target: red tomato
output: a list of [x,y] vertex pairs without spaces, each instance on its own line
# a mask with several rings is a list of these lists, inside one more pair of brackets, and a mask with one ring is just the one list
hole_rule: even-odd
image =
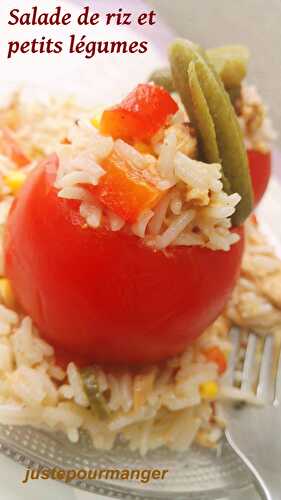
[[114,138],[119,138],[129,141],[137,140],[144,141],[148,140],[163,126],[164,126],[169,115],[175,114],[178,110],[178,105],[164,88],[150,84],[140,84],[118,105],[104,111],[102,116],[100,128],[101,132]]
[[42,163],[30,176],[21,191],[11,210],[7,226],[5,255],[7,276],[11,279],[17,297],[25,312],[32,317],[45,338],[56,347],[70,354],[70,360],[75,355],[84,356],[87,363],[92,362],[120,364],[135,364],[159,361],[181,352],[192,341],[220,314],[226,303],[238,278],[243,250],[243,229],[235,229],[242,237],[228,252],[216,251],[198,247],[176,247],[164,252],[154,250],[144,245],[140,239],[124,232],[114,232],[101,228],[96,230],[86,227],[78,212],[79,202],[60,199],[53,185],[59,159],[54,155]]
[[255,204],[257,206],[264,194],[267,188],[270,179],[271,173],[271,152],[263,153],[253,150],[248,150],[247,153],[248,154],[249,166],[253,185]]

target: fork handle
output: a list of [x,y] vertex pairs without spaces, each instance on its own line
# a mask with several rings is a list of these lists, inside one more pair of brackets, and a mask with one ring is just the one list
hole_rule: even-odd
[[[241,451],[235,444],[230,435],[226,430],[225,435],[227,440],[233,450],[237,455],[245,464],[251,473],[253,477],[255,485],[263,500],[280,500],[281,484],[281,465],[280,468],[280,473],[278,474],[267,466],[268,462],[262,469],[262,478],[257,468],[253,464]],[[268,458],[270,459],[270,449]]]
[[251,462],[248,466],[254,478],[256,486],[261,496],[265,500],[280,500],[280,493],[281,489],[280,482],[280,477],[281,476],[277,477],[269,470],[267,474],[263,468],[263,477],[262,479],[259,473],[255,468],[251,469]]

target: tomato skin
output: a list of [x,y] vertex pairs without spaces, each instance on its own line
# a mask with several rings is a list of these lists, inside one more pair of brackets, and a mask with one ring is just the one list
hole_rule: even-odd
[[252,150],[247,151],[248,158],[254,193],[255,206],[257,206],[263,197],[266,191],[270,178],[272,169],[271,164],[271,152],[263,153],[258,151]]
[[100,130],[103,134],[112,136],[114,138],[120,138],[130,142],[135,140],[146,141],[150,139],[161,127],[165,125],[167,118],[178,111],[178,105],[165,89],[156,85],[148,84],[140,84],[118,105],[104,111],[101,119]]
[[12,208],[9,216],[5,241],[6,273],[11,280],[17,297],[25,312],[31,316],[46,339],[57,348],[69,353],[69,358],[73,359],[74,354],[84,357],[85,363],[138,364],[159,361],[181,352],[193,340],[221,313],[231,293],[239,274],[244,245],[243,228],[235,229],[241,236],[240,241],[231,247],[230,252],[216,251],[198,247],[174,247],[165,253],[153,250],[143,244],[139,238],[121,231],[113,232],[102,228],[96,229],[86,228],[78,212],[79,202],[60,199],[53,185],[58,159],[55,155],[41,164],[28,178]]

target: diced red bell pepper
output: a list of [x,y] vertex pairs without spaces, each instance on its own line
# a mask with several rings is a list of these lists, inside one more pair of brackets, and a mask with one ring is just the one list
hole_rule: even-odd
[[100,129],[103,134],[112,136],[114,138],[119,138],[130,142],[135,140],[148,141],[166,122],[169,116],[175,114],[178,110],[178,105],[164,88],[151,84],[140,84],[118,105],[104,111],[101,120]]

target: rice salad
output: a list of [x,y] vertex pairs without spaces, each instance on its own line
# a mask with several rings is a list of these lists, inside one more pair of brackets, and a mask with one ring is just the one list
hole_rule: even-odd
[[[92,110],[80,109],[72,99],[62,102],[53,99],[47,105],[23,102],[20,94],[15,94],[8,105],[0,111],[1,126],[9,127],[32,161],[19,170],[12,160],[2,152],[0,159],[1,189],[0,216],[1,252],[0,359],[0,423],[12,425],[33,425],[43,429],[64,431],[72,442],[78,442],[80,429],[90,433],[94,447],[107,450],[112,448],[117,438],[126,441],[131,450],[137,450],[144,455],[147,451],[163,446],[178,450],[185,450],[194,442],[207,447],[216,447],[225,427],[221,412],[221,402],[227,398],[255,403],[253,393],[246,394],[240,389],[241,374],[237,373],[236,388],[227,387],[227,377],[220,373],[218,365],[205,357],[206,349],[219,348],[227,356],[231,349],[228,333],[233,325],[239,325],[244,331],[244,346],[250,327],[263,334],[275,331],[277,343],[281,330],[281,263],[260,232],[254,216],[246,224],[246,247],[240,279],[224,312],[184,353],[167,361],[131,371],[125,368],[115,371],[105,370],[96,364],[93,369],[100,399],[97,411],[93,411],[78,367],[71,361],[65,369],[57,365],[53,347],[41,338],[30,317],[25,316],[16,306],[10,284],[4,275],[3,240],[7,216],[15,195],[26,176],[35,166],[38,160],[54,150],[58,152],[60,163],[55,183],[59,197],[81,201],[80,213],[89,227],[96,228],[103,224],[112,231],[127,231],[144,240],[144,244],[162,251],[172,245],[198,245],[226,251],[237,241],[238,235],[231,232],[231,217],[240,199],[238,194],[227,195],[223,190],[221,165],[198,162],[197,156],[197,139],[186,115],[181,109],[150,143],[133,145],[119,139],[102,136],[94,125]],[[129,225],[117,215],[101,206],[85,188],[87,184],[96,186],[104,173],[102,161],[114,150],[125,156],[129,161],[147,169],[150,182],[166,192],[154,209],[143,212],[137,222]],[[245,85],[239,101],[239,119],[246,141],[256,145],[257,139],[263,148],[270,148],[269,140],[272,136],[264,107],[254,128],[249,126],[249,109],[257,92]],[[255,97],[255,106],[263,106],[259,99]],[[241,344],[241,361],[246,350]]]
[[[102,136],[89,122],[78,121],[67,137],[72,144],[61,146],[59,152],[60,164],[55,185],[59,189],[58,197],[82,200],[80,212],[89,226],[96,228],[103,224],[104,216],[112,231],[122,230],[126,223],[114,213],[104,213],[102,207],[85,189],[80,187],[81,183],[97,185],[105,172],[98,162],[105,159],[114,150],[146,171],[152,182],[167,192],[155,208],[141,213],[139,219],[128,229],[147,243],[157,249],[164,249],[170,245],[203,245],[213,250],[228,250],[231,244],[237,241],[238,235],[230,233],[230,218],[241,198],[238,194],[228,195],[224,193],[221,178],[221,166],[217,164],[204,164],[192,158],[196,155],[196,140],[191,135],[183,120],[179,117],[183,121],[169,127],[160,134],[152,150],[153,155],[140,153],[132,146],[119,139],[114,142],[111,138]],[[187,133],[180,133],[182,127],[187,128]],[[185,154],[186,149],[189,155]]]

